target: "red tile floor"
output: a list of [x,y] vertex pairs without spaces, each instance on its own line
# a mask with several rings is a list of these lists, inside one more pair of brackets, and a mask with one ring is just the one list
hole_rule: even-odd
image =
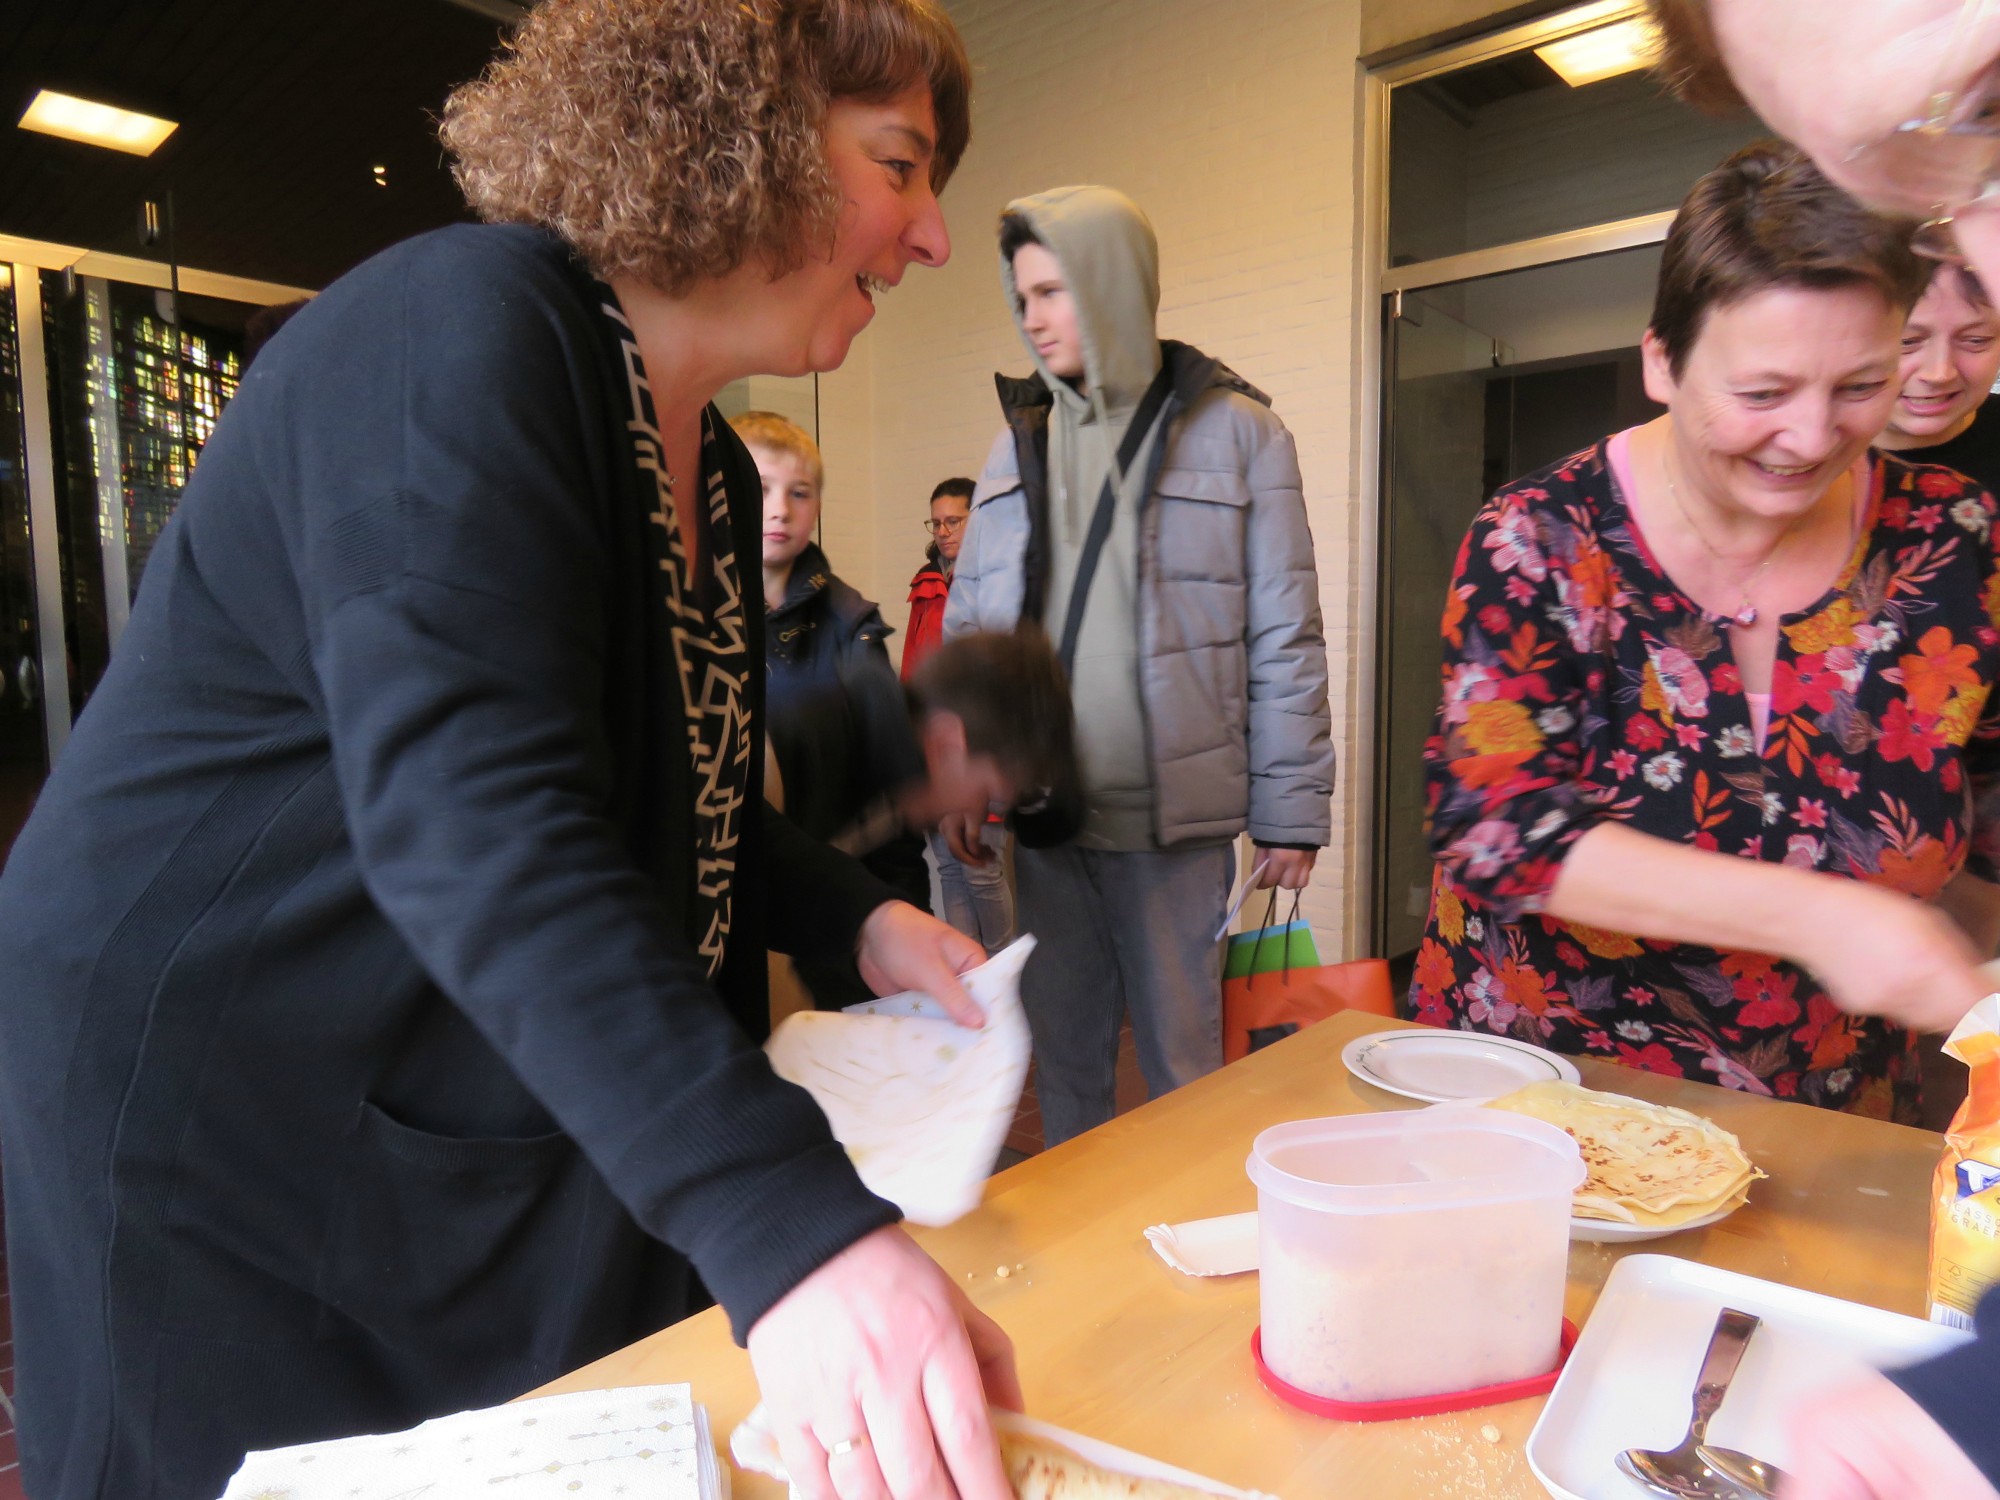
[[[1021,1158],[1039,1153],[1043,1146],[1041,1121],[1032,1072],[999,1165],[1003,1167],[1014,1164]],[[1121,1114],[1147,1101],[1146,1087],[1137,1062],[1129,1023],[1121,1034],[1117,1074],[1116,1109]],[[7,1500],[4,1492],[0,1492],[0,1500]]]

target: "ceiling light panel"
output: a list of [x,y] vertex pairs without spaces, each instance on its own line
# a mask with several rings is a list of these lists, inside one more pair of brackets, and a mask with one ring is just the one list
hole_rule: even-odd
[[39,91],[19,122],[20,128],[141,156],[150,156],[179,126],[175,122],[47,89]]
[[1658,36],[1646,21],[1636,18],[1580,33],[1534,49],[1536,55],[1560,76],[1566,85],[1576,88],[1652,65],[1658,53]]

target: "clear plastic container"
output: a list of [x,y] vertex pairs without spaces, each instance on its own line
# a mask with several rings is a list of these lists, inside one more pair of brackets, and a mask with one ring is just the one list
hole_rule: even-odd
[[1572,1195],[1585,1174],[1578,1146],[1564,1131],[1540,1121],[1478,1108],[1445,1107],[1299,1121],[1267,1129],[1256,1138],[1246,1168],[1259,1193],[1261,1337],[1264,1362],[1281,1380],[1311,1394],[1347,1402],[1370,1402],[1449,1393],[1542,1374],[1558,1360]]

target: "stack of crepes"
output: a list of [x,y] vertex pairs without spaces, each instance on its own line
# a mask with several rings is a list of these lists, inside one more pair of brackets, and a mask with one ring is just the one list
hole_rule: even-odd
[[1737,1137],[1692,1112],[1561,1082],[1536,1083],[1490,1102],[1489,1107],[1507,1110],[1556,1125],[1577,1140],[1588,1175],[1574,1196],[1573,1216],[1669,1230],[1731,1211],[1746,1201],[1750,1184],[1765,1175],[1744,1154]]

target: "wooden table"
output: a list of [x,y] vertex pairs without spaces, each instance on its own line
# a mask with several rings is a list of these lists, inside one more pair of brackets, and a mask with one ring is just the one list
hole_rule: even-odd
[[[1257,1384],[1247,1345],[1258,1314],[1255,1276],[1200,1280],[1169,1271],[1141,1237],[1144,1226],[1247,1210],[1256,1205],[1243,1165],[1256,1132],[1291,1119],[1415,1106],[1351,1078],[1338,1056],[1352,1037],[1399,1023],[1347,1012],[993,1178],[981,1209],[947,1229],[915,1231],[926,1248],[1015,1339],[1030,1414],[1225,1481],[1297,1500],[1354,1496],[1377,1500],[1533,1500],[1544,1495],[1521,1454],[1541,1398],[1461,1414],[1367,1425],[1317,1419],[1277,1402]],[[1572,1245],[1566,1311],[1581,1325],[1616,1258],[1635,1251],[1672,1254],[1909,1314],[1921,1315],[1926,1263],[1928,1182],[1942,1146],[1940,1136],[1578,1059],[1586,1084],[1696,1110],[1739,1135],[1750,1157],[1770,1174],[1743,1209],[1716,1226],[1634,1246]],[[713,1309],[564,1377],[542,1393],[685,1380],[710,1410],[720,1442],[757,1400],[748,1362]],[[777,1500],[781,1487],[738,1472],[738,1500]],[[1481,1437],[1485,1423],[1501,1430],[1499,1443]]]

